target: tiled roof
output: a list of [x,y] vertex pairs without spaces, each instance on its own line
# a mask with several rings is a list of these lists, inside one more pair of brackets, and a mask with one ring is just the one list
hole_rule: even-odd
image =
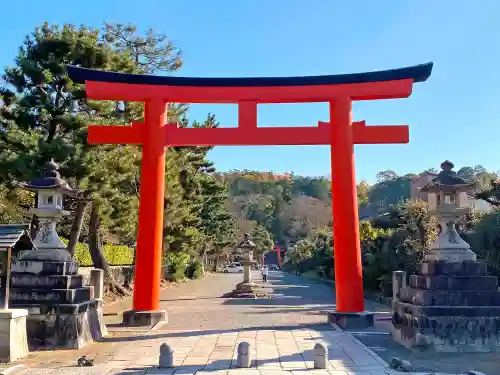
[[0,227],[0,248],[4,248],[13,247],[19,240],[22,236],[26,234],[29,227],[29,225],[25,224],[2,224]]

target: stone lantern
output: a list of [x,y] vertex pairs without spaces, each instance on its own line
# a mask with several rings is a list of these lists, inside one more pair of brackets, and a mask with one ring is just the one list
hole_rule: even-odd
[[35,208],[30,209],[30,213],[37,216],[40,224],[40,228],[33,242],[35,250],[20,256],[24,260],[71,261],[72,257],[67,250],[67,247],[58,236],[56,228],[57,223],[65,216],[70,213],[63,209],[63,203],[64,195],[73,191],[66,181],[62,179],[59,173],[59,165],[52,160],[45,164],[43,175],[27,184],[20,184],[24,188],[37,193],[37,199]]
[[243,269],[243,281],[237,285],[233,291],[224,295],[225,297],[234,298],[251,298],[269,297],[271,296],[264,291],[259,289],[256,284],[252,282],[251,275],[251,265],[258,263],[254,260],[253,251],[257,245],[250,239],[249,233],[245,233],[242,241],[238,244],[237,248],[241,254]]
[[253,258],[253,249],[257,246],[250,238],[249,234],[245,232],[243,240],[239,244],[237,248],[241,250],[242,256],[242,260],[241,262],[243,266],[243,283],[251,283],[251,266],[257,262]]
[[470,183],[458,176],[453,170],[454,164],[447,160],[441,164],[441,170],[439,174],[425,186],[420,190],[428,193],[428,201],[431,214],[435,215],[439,222],[440,229],[440,233],[437,239],[432,243],[430,253],[426,255],[426,260],[431,260],[453,262],[472,261],[476,261],[476,254],[470,250],[469,244],[460,237],[456,229],[458,220],[469,211],[466,202],[468,195],[473,189],[475,183]]
[[39,218],[40,228],[33,242],[34,249],[23,254],[16,260],[12,262],[11,285],[9,302],[12,307],[28,309],[29,313],[26,319],[26,326],[28,342],[41,343],[48,348],[78,349],[93,341],[102,339],[107,333],[102,311],[103,270],[91,270],[90,279],[79,274],[77,264],[57,234],[56,227],[61,218],[70,214],[62,208],[64,195],[73,191],[59,173],[59,166],[52,160],[45,164],[43,175],[21,186],[37,193],[36,207],[29,211]]
[[446,161],[441,164],[441,172],[421,190],[428,193],[431,212],[439,221],[441,230],[439,236],[431,246],[430,252],[421,263],[417,264],[416,273],[407,277],[405,270],[393,272],[392,329],[392,338],[409,348],[421,350],[430,350],[438,352],[498,352],[500,348],[500,296],[497,277],[488,275],[486,264],[476,261],[476,255],[471,251],[470,247],[459,235],[455,229],[458,219],[467,212],[466,199],[474,184],[468,182],[458,176],[453,170],[453,163]]

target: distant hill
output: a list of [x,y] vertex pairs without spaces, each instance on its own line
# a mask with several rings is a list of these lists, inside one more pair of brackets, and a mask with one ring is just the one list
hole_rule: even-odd
[[[285,249],[288,245],[308,236],[317,229],[332,227],[331,189],[329,177],[311,177],[297,176],[292,173],[280,174],[247,170],[241,171],[234,171],[218,174],[224,180],[227,185],[231,210],[237,218],[240,226],[262,225],[273,235],[274,241]],[[394,205],[410,199],[410,184],[412,180],[430,170],[398,176],[394,171],[388,170],[377,173],[377,183],[371,185],[362,181],[357,186],[360,219],[370,219]],[[486,171],[482,166],[471,167],[466,166],[458,169],[457,173],[464,178],[478,182],[478,189],[484,189],[497,174]]]

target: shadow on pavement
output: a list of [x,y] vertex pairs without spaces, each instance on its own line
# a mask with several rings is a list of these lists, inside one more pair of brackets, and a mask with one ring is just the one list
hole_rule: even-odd
[[326,316],[332,309],[325,310],[325,309],[312,308],[310,309],[272,309],[263,311],[253,312],[244,312],[244,314],[276,314],[297,313],[302,313],[305,315],[322,315]]
[[[282,331],[297,330],[297,325],[284,325],[282,326],[259,326],[217,330],[187,331],[173,332],[161,333],[160,329],[157,334],[153,334],[135,335],[119,337],[107,337],[99,341],[102,342],[112,342],[135,341],[141,341],[162,338],[175,338],[199,336],[214,334],[220,334],[236,332],[255,331],[257,330],[262,331],[268,330],[275,331]],[[336,331],[338,330],[326,324],[303,324],[299,327],[302,329],[308,329],[322,331]]]
[[223,297],[217,296],[213,297],[199,297],[187,298],[179,297],[181,298],[163,299],[165,298],[160,299],[160,302],[166,302],[185,301],[204,300],[220,299]]
[[[314,343],[311,343],[312,348],[306,350],[273,358],[263,359],[252,359],[251,365],[249,369],[254,369],[265,370],[267,365],[272,367],[267,367],[271,371],[275,371],[281,367],[283,371],[304,372],[312,370],[307,368],[305,363],[314,361],[314,351],[313,349]],[[207,363],[192,364],[177,366],[171,370],[177,374],[192,374],[198,371],[211,372],[235,368],[233,358],[223,358]],[[132,367],[123,370],[117,374],[130,375],[143,374],[144,370],[149,370],[148,373],[156,374],[165,373],[169,373],[169,369],[159,369],[156,367]],[[346,354],[340,352],[333,347],[334,350],[328,352],[328,359],[337,361],[344,367],[354,366],[354,362],[347,358]]]

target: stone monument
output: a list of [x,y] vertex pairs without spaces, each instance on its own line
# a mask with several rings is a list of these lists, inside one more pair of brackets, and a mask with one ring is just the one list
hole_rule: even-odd
[[446,352],[461,352],[495,351],[500,348],[500,294],[497,276],[488,276],[485,264],[478,263],[469,245],[461,238],[456,230],[457,221],[466,213],[465,200],[474,185],[457,176],[453,169],[453,163],[446,161],[441,164],[441,172],[421,190],[429,193],[428,201],[431,213],[437,217],[440,225],[440,234],[431,246],[430,252],[418,266],[417,275],[410,275],[408,287],[405,273],[401,271],[394,272],[393,307],[393,337],[408,348]]
[[47,346],[55,348],[82,348],[88,341],[98,340],[107,334],[102,317],[102,301],[94,298],[93,287],[89,286],[83,276],[78,274],[78,266],[57,234],[56,225],[61,218],[69,213],[62,208],[64,195],[73,191],[59,173],[59,166],[52,160],[45,165],[43,176],[34,180],[30,183],[21,186],[37,193],[36,206],[29,211],[38,217],[41,226],[33,242],[33,251],[22,252],[12,264],[11,274],[10,307],[28,309],[27,332],[29,343],[34,346]]

